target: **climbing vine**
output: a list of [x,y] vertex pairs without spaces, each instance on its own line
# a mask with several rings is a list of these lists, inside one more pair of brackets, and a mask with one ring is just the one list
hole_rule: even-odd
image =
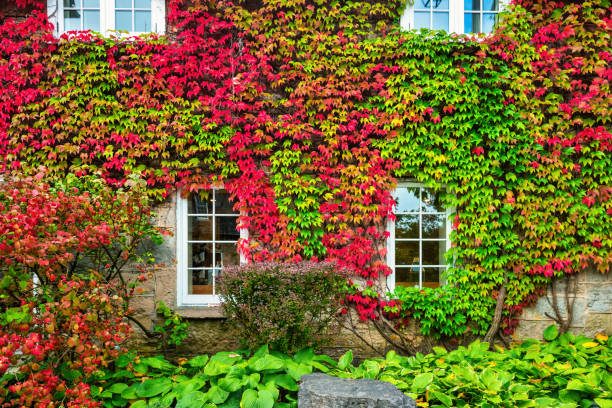
[[201,192],[223,182],[240,214],[240,228],[249,229],[249,239],[238,244],[249,260],[331,259],[354,272],[355,291],[347,299],[365,320],[397,315],[402,302],[380,302],[385,293],[387,221],[393,218],[391,192],[399,179],[414,179],[441,191],[445,205],[453,209],[449,277],[457,310],[464,316],[447,330],[457,336],[469,330],[482,337],[493,324],[510,334],[523,307],[534,303],[551,278],[578,272],[593,264],[604,274],[612,262],[612,166],[610,122],[610,5],[608,0],[578,2],[517,0],[492,36],[479,38],[428,31],[408,33],[397,28],[404,1],[194,1],[170,0],[168,6],[169,37],[147,36],[129,39],[76,32],[53,39],[42,3],[17,4],[34,9],[23,22],[5,18],[0,25],[0,70],[3,78],[0,96],[0,150],[4,172],[30,173],[44,165],[54,177],[99,173],[111,185],[120,186],[135,172],[147,182],[150,195],[161,200],[174,190]]

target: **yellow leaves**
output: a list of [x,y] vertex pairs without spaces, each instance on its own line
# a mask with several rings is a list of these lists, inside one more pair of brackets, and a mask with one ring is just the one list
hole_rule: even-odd
[[599,346],[599,344],[595,342],[587,342],[582,344],[582,347],[588,349],[593,348]]
[[607,341],[609,337],[608,336],[601,333],[598,333],[595,338],[601,343],[603,343]]

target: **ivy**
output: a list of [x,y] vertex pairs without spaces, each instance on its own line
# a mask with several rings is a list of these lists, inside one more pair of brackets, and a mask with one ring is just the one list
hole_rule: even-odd
[[0,70],[4,75],[0,97],[0,153],[5,171],[34,172],[43,164],[56,177],[99,173],[111,185],[122,186],[130,174],[138,173],[147,181],[149,194],[161,200],[174,190],[200,191],[222,182],[231,193],[241,228],[249,229],[249,239],[238,244],[249,260],[331,260],[353,272],[358,288],[347,300],[364,320],[380,318],[387,304],[378,300],[385,291],[380,282],[391,272],[385,261],[388,220],[393,219],[391,193],[399,179],[414,179],[441,191],[446,205],[454,210],[448,282],[458,305],[465,306],[466,322],[460,319],[439,333],[463,333],[466,327],[483,336],[491,324],[499,295],[503,299],[503,329],[510,334],[522,309],[535,301],[550,280],[595,265],[603,274],[610,269],[612,238],[610,99],[610,4],[607,0],[576,2],[516,0],[493,35],[486,37],[460,36],[431,31],[401,32],[397,24],[404,1],[302,1],[284,0],[219,2],[171,0],[167,11],[174,39],[154,36],[124,39],[77,32],[53,40],[43,12],[33,11],[23,23],[4,18],[1,25]]

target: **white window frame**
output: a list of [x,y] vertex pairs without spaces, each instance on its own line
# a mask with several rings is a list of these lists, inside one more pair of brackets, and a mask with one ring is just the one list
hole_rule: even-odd
[[[100,30],[103,35],[107,35],[116,33],[115,28],[115,0],[100,0]],[[166,32],[166,0],[151,0],[151,33],[156,33],[163,36]],[[66,32],[64,25],[64,4],[63,0],[47,0],[47,12],[49,21],[54,25],[54,35],[57,37]],[[148,33],[132,31],[128,33],[127,36],[135,36]]]
[[[395,273],[396,269],[395,258],[395,220],[388,219],[387,230],[389,233],[389,237],[387,240],[387,265],[391,268],[392,272],[386,279],[387,288],[391,292],[395,290]],[[397,189],[402,188],[419,188],[419,203],[421,199],[421,189],[432,189],[423,183],[413,182],[398,182],[396,190],[392,191],[392,197],[397,198]],[[445,208],[446,222],[446,254],[450,250],[451,246],[450,236],[452,231],[452,223],[450,219],[453,212],[453,208]],[[419,253],[419,283],[418,287],[422,289],[423,279],[423,263],[422,255]],[[419,204],[419,236],[422,232],[422,218],[423,214],[429,214],[423,212],[421,205]],[[450,265],[448,263],[444,265],[425,265],[425,267],[445,267],[447,272]],[[440,241],[435,239],[424,239],[420,236],[417,242],[430,241]],[[395,215],[395,204],[393,210]]]
[[[189,224],[188,226],[189,206],[189,199],[182,198],[180,193],[177,193],[176,210],[176,220],[177,225],[176,234],[177,272],[177,306],[218,306],[221,302],[220,295],[215,295],[189,294],[188,243],[189,239],[188,234]],[[239,230],[240,239],[248,239],[248,232],[245,228]],[[241,266],[247,262],[243,254],[239,252]],[[213,228],[212,237],[214,242],[216,224],[213,218],[212,226]],[[212,190],[223,190],[223,187],[216,187]],[[215,213],[215,207],[213,203],[213,217]],[[215,278],[213,280],[213,292],[214,290]]]
[[[465,33],[463,29],[464,27],[464,0],[449,0],[449,33],[464,34],[472,34],[470,33]],[[414,26],[414,5],[408,4],[400,19],[400,25],[403,30],[411,30]],[[498,13],[503,12],[510,3],[510,0],[500,0],[500,5]],[[415,2],[420,0],[414,0]]]

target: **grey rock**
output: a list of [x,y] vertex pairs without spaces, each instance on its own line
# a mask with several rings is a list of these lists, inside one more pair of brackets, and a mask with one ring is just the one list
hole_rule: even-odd
[[317,373],[302,376],[298,394],[298,408],[416,408],[416,403],[393,385],[387,382],[365,379],[345,379],[333,377],[325,374]]

